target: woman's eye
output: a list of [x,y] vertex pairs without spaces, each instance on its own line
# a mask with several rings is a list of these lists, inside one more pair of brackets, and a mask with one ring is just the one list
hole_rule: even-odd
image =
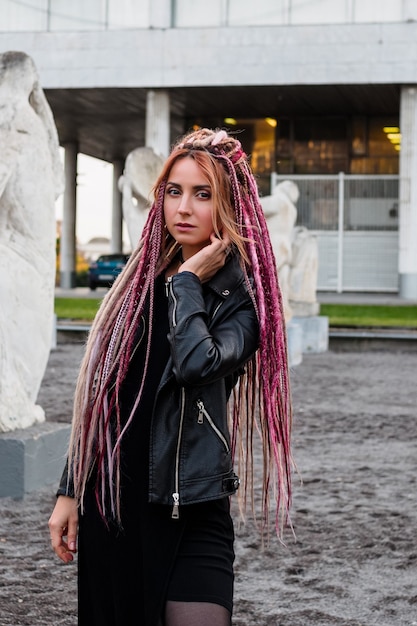
[[167,195],[175,196],[180,194],[179,190],[176,188],[170,188],[168,189],[167,190]]
[[204,199],[210,199],[211,197],[211,196],[210,192],[206,191],[200,191],[199,193],[198,191],[197,197]]

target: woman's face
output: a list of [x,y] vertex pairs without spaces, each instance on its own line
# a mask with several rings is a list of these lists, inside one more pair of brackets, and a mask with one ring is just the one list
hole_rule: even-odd
[[177,159],[170,172],[166,187],[164,202],[164,216],[167,229],[177,242],[182,245],[184,259],[188,258],[210,243],[210,236],[213,232],[213,203],[211,187],[208,180],[195,160],[189,157]]

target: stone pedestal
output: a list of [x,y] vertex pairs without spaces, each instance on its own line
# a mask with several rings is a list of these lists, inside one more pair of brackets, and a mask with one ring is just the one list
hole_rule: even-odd
[[65,463],[70,433],[70,425],[52,422],[46,422],[28,428],[0,434],[0,497],[11,497],[19,499],[23,498],[25,493],[33,491],[49,484],[53,484],[57,486]]
[[318,316],[320,312],[320,303],[316,300],[310,302],[302,301],[295,301],[290,299],[290,306],[292,313],[292,317],[295,318],[305,317]]
[[329,318],[326,316],[308,316],[306,317],[293,317],[291,323],[300,327],[302,336],[302,353],[316,353],[327,352],[329,345]]

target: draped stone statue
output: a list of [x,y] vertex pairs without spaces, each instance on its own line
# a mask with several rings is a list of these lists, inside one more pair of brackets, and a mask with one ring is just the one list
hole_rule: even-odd
[[261,202],[267,221],[272,245],[275,253],[278,275],[283,298],[285,319],[289,321],[294,315],[316,315],[319,307],[316,299],[318,252],[316,237],[305,228],[295,226],[297,217],[296,203],[299,197],[299,191],[297,186],[293,181],[285,180],[275,186],[272,195],[261,198]]
[[289,284],[289,302],[294,315],[299,316],[306,316],[317,315],[319,311],[319,304],[317,300],[318,248],[317,237],[305,227],[301,226],[297,226],[293,229],[292,240],[292,260]]
[[132,250],[136,247],[138,241],[141,235],[143,227],[147,218],[152,199],[151,194],[152,187],[156,181],[162,169],[164,159],[155,153],[153,149],[149,147],[139,147],[128,154],[125,163],[123,174],[119,179],[118,183],[119,189],[122,194],[122,207],[123,215],[127,228]]
[[40,84],[36,68],[32,59],[23,52],[10,51],[0,54],[0,296],[0,433],[28,427],[45,420],[44,412],[36,401],[49,356],[53,337],[56,235],[55,201],[63,189],[63,171],[59,156],[59,143],[53,116]]

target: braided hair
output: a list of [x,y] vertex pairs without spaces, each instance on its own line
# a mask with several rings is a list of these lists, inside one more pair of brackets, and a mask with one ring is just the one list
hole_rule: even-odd
[[[226,231],[240,258],[249,292],[259,320],[259,347],[234,390],[229,409],[233,454],[244,484],[239,497],[243,515],[249,498],[255,512],[252,448],[254,433],[259,431],[263,453],[263,472],[261,506],[262,528],[268,527],[270,494],[274,492],[276,500],[275,522],[279,537],[290,517],[292,463],[290,443],[292,417],[285,323],[274,255],[255,179],[239,140],[225,131],[202,128],[183,136],[174,146],[154,187],[154,199],[139,241],[125,268],[103,300],[90,331],[76,386],[69,460],[75,496],[82,504],[87,482],[94,466],[97,474],[96,497],[101,514],[105,519],[114,518],[120,522],[120,443],[140,401],[146,376],[151,344],[155,280],[170,264],[181,248],[166,229],[163,209],[166,183],[171,169],[178,159],[188,157],[194,158],[211,184],[214,209],[213,228]],[[135,333],[146,306],[148,311],[148,328],[143,375],[136,399],[127,421],[122,422],[118,399],[134,346]]]

